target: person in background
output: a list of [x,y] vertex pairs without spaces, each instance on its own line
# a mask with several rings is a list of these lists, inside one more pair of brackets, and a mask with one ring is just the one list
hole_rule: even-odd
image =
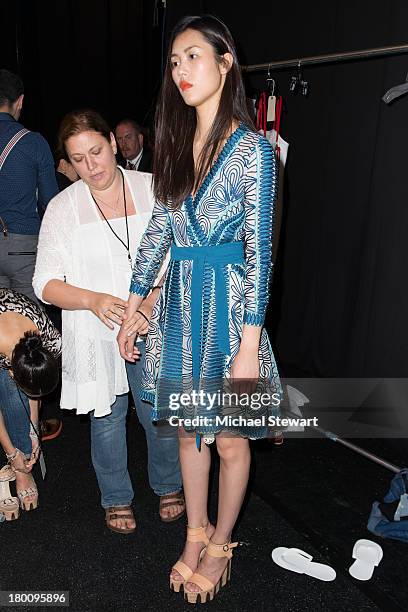
[[54,161],[48,143],[39,133],[29,131],[18,121],[23,107],[24,95],[23,82],[19,76],[5,69],[0,69],[0,287],[7,287],[23,293],[36,302],[32,284],[40,223],[40,218],[48,203],[58,192],[54,168]]
[[121,120],[117,125],[115,129],[115,137],[121,154],[125,161],[125,169],[136,170],[146,172],[151,172],[152,166],[152,153],[144,141],[144,136],[142,127],[135,120],[126,118]]
[[63,153],[56,156],[56,179],[58,184],[59,192],[73,184],[79,177],[77,173],[70,162],[63,157]]
[[[61,412],[59,407],[60,397],[60,384],[57,389],[42,403],[41,419],[39,423],[40,429],[41,441],[43,442],[54,439],[59,436],[62,430],[62,423]],[[56,165],[55,174],[59,190],[59,192],[70,186],[79,178],[71,163],[64,158],[62,153],[57,153],[55,157],[56,161]],[[61,333],[62,329],[61,316],[61,309],[53,305],[44,305],[47,314],[56,328]]]
[[[47,209],[41,227],[33,285],[39,299],[62,308],[62,379],[61,408],[76,410],[78,414],[91,414],[91,455],[101,494],[101,504],[105,511],[105,520],[108,528],[124,535],[135,531],[136,523],[132,508],[133,489],[128,469],[126,430],[129,386],[133,394],[138,418],[145,430],[148,447],[148,469],[150,485],[160,498],[159,512],[163,521],[176,520],[184,514],[185,508],[181,485],[177,437],[166,435],[150,421],[150,407],[139,399],[141,371],[145,342],[140,338],[134,349],[136,363],[125,365],[117,347],[115,325],[122,323],[131,274],[131,261],[147,225],[153,207],[152,178],[150,174],[125,170],[117,166],[115,156],[117,147],[114,136],[103,118],[91,109],[70,112],[63,120],[59,130],[59,145],[81,178],[54,198]],[[160,289],[155,288],[140,307],[139,316],[145,320],[149,319]]]

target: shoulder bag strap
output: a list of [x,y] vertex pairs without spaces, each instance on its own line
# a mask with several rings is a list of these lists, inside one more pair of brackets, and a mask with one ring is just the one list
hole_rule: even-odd
[[25,134],[29,133],[29,130],[23,128],[14,135],[6,145],[2,152],[0,156],[0,170],[1,170],[8,156],[14,147],[18,142]]

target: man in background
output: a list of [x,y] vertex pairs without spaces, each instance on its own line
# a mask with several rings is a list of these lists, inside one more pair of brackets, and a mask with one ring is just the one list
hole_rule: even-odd
[[[36,258],[40,219],[48,203],[59,191],[55,175],[54,162],[48,143],[39,133],[29,131],[18,121],[23,106],[24,94],[23,82],[19,76],[5,69],[0,69],[0,287],[10,288],[26,295],[37,303],[32,284]],[[62,423],[60,419],[54,418],[40,421],[39,435],[43,441],[57,437],[61,431]]]
[[53,159],[48,143],[39,133],[28,131],[18,121],[23,106],[24,92],[23,82],[19,76],[5,69],[0,69],[0,286],[10,288],[20,292],[37,302],[32,286],[41,216],[49,202],[58,192]]
[[115,131],[116,140],[121,154],[125,161],[124,168],[132,170],[137,170],[145,172],[152,172],[152,154],[145,144],[144,139],[143,131],[140,125],[132,119],[127,118],[120,121],[117,125]]

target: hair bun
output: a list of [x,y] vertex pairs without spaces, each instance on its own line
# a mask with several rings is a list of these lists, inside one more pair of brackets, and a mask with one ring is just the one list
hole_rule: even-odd
[[33,334],[25,337],[25,352],[27,356],[32,357],[33,353],[37,350],[42,347],[42,342],[41,337],[37,334]]

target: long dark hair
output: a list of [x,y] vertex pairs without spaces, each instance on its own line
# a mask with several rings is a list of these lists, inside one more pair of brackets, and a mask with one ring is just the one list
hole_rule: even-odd
[[[196,190],[212,166],[220,144],[227,137],[233,121],[243,122],[254,130],[252,121],[248,113],[245,92],[234,42],[231,34],[224,23],[212,15],[184,17],[175,27],[171,35],[166,65],[156,113],[155,126],[156,136],[153,169],[155,175],[154,190],[156,198],[174,208],[179,207],[189,193]],[[193,154],[193,143],[196,127],[196,109],[187,105],[181,97],[172,77],[171,60],[172,47],[176,37],[189,28],[200,32],[209,44],[213,46],[216,61],[222,63],[224,53],[232,53],[233,63],[227,74],[216,115],[201,153],[195,173]]]
[[56,388],[59,380],[59,370],[57,362],[49,350],[44,347],[42,341],[41,336],[35,332],[25,332],[24,337],[20,339],[14,348],[11,359],[11,366],[14,379],[17,384],[28,396],[37,397],[49,394]]

